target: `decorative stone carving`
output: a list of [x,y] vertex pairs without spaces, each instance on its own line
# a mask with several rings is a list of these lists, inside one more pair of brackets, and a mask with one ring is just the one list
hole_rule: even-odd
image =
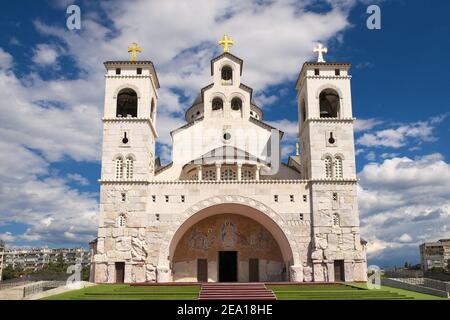
[[149,250],[147,243],[144,239],[140,239],[136,237],[132,237],[134,238],[131,238],[131,254],[133,261],[145,261],[147,257]]
[[328,243],[326,237],[325,239],[326,235],[317,234],[314,239],[316,247],[320,249],[326,249],[328,245]]
[[130,237],[118,237],[116,240],[115,248],[119,251],[129,251],[131,248],[131,242]]
[[156,270],[155,266],[151,264],[147,264],[146,267],[146,281],[149,282],[156,282]]

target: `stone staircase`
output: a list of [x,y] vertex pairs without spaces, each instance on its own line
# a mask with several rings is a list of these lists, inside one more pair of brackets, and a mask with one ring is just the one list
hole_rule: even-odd
[[263,283],[203,283],[199,295],[199,300],[276,300],[275,295],[272,290],[268,290]]

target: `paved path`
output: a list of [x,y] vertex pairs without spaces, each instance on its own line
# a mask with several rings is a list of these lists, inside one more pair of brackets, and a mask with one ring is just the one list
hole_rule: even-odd
[[201,285],[201,290],[199,296],[199,300],[277,300],[273,292],[273,291],[267,289],[263,283],[205,283]]

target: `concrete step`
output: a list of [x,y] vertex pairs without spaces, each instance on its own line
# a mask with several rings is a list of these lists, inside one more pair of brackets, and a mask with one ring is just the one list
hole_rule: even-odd
[[264,284],[260,283],[206,283],[202,285],[199,296],[199,300],[275,300],[276,298],[273,291],[267,289]]

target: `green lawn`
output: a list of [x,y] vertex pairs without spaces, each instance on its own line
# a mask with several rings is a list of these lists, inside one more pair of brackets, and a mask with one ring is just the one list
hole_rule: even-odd
[[97,285],[88,288],[72,291],[61,294],[48,297],[44,300],[196,300],[200,289],[200,285],[184,286],[141,286],[119,285]]
[[[268,289],[273,290],[278,300],[394,300],[417,299],[425,300],[444,299],[435,296],[399,289],[384,286],[379,290],[368,290],[365,284],[332,284],[328,285],[320,284],[309,284],[305,285],[267,285]],[[197,300],[200,288],[200,285],[178,286],[141,286],[119,285],[97,285],[88,288],[72,291],[61,294],[48,297],[44,300]]]
[[445,299],[430,295],[384,286],[383,286],[378,290],[368,290],[365,284],[354,284],[344,285],[340,284],[326,285],[268,285],[267,288],[273,290],[278,300],[406,300],[415,299],[426,300]]

